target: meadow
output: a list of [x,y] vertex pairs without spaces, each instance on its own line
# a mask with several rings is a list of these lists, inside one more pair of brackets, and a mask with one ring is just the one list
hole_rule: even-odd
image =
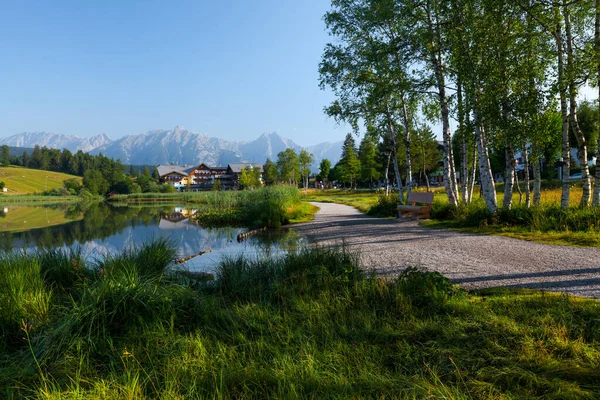
[[[77,176],[56,172],[32,169],[14,166],[9,166],[5,167],[0,167],[0,181],[4,182],[8,191],[0,196],[0,201],[36,201],[24,195],[34,194],[62,188],[64,180],[71,179],[75,179],[81,184],[82,178]],[[60,200],[63,201],[71,198],[66,197]],[[39,197],[47,197],[45,196],[36,196]]]
[[361,270],[356,255],[339,249],[312,248],[274,260],[229,259],[220,263],[214,278],[183,273],[172,265],[174,251],[168,242],[158,241],[86,265],[76,250],[0,256],[0,313],[0,397],[9,399],[34,398],[50,399],[235,398],[407,398],[487,399],[530,398],[591,399],[600,397],[600,302],[538,291],[497,289],[466,293],[440,275],[411,268],[394,280],[384,280]]

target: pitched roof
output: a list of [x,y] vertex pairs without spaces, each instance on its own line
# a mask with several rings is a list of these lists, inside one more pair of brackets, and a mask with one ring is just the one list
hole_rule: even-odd
[[195,166],[189,165],[159,165],[157,168],[159,176],[163,176],[167,175],[171,173],[176,173],[187,176],[190,174],[191,170],[195,168]]
[[233,173],[240,173],[242,169],[243,169],[247,167],[253,168],[255,167],[259,167],[261,172],[263,171],[263,165],[258,163],[231,163],[230,162],[229,167]]

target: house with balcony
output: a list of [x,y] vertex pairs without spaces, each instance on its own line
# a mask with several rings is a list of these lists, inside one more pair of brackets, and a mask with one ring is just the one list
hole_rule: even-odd
[[160,165],[157,167],[161,182],[170,184],[179,191],[198,191],[211,190],[214,186],[216,181],[219,181],[222,189],[227,190],[237,189],[239,184],[239,176],[244,168],[253,168],[258,167],[263,173],[263,165],[255,163],[232,163],[227,166],[209,166],[204,163],[197,165]]

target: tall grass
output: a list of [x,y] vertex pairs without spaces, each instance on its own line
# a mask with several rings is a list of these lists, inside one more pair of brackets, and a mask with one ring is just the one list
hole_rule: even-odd
[[[341,398],[459,398],[598,398],[600,391],[600,306],[598,301],[530,291],[487,290],[468,295],[440,275],[411,268],[393,280],[383,280],[360,269],[357,255],[342,249],[310,249],[276,259],[258,260],[239,258],[227,260],[219,265],[215,281],[191,284],[172,267],[168,242],[155,242],[100,261],[101,270],[91,268],[79,284],[70,286],[69,294],[58,291],[48,299],[50,316],[35,328],[27,331],[28,341],[8,343],[0,357],[0,396],[6,398]],[[43,272],[37,267],[38,284],[47,288],[57,285],[42,278]],[[156,256],[156,265],[144,268]],[[31,258],[19,254],[19,262]]]
[[30,257],[23,253],[1,253],[0,258],[0,349],[6,346],[20,341],[20,331],[24,323],[31,328],[37,328],[47,322],[50,316],[52,295],[52,290],[45,285],[40,260],[35,257]]
[[440,202],[434,203],[432,210],[432,218],[443,220],[451,220],[461,227],[480,227],[492,225],[511,227],[524,227],[532,231],[544,232],[555,231],[596,232],[600,230],[600,208],[596,207],[587,208],[573,207],[563,210],[557,203],[544,203],[540,206],[527,208],[523,205],[515,205],[509,210],[501,209],[495,214],[489,213],[482,199],[478,199],[467,206],[461,205],[455,208],[446,203]]
[[195,216],[199,223],[208,225],[221,224],[237,224],[252,227],[277,227],[287,223],[292,219],[301,219],[304,213],[313,213],[312,209],[299,207],[300,201],[300,196],[298,188],[282,185],[280,186],[270,186],[250,191],[218,192],[206,192],[203,198],[206,207]]

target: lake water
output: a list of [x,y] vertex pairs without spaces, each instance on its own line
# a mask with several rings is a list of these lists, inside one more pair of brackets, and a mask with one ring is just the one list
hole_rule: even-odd
[[209,249],[213,250],[184,263],[186,267],[194,271],[212,271],[223,256],[234,257],[243,254],[253,258],[273,255],[277,256],[289,251],[293,251],[306,244],[304,237],[292,229],[266,230],[238,244],[237,236],[248,229],[237,227],[201,227],[189,220],[189,216],[198,211],[192,207],[171,205],[151,206],[126,206],[116,207],[101,203],[92,204],[65,204],[46,206],[32,206],[0,205],[0,250],[11,251],[22,249],[31,250],[43,247],[47,248],[79,246],[87,260],[92,261],[106,254],[120,251],[131,246],[138,246],[154,238],[165,238],[171,240],[177,248],[177,258],[183,258]]

